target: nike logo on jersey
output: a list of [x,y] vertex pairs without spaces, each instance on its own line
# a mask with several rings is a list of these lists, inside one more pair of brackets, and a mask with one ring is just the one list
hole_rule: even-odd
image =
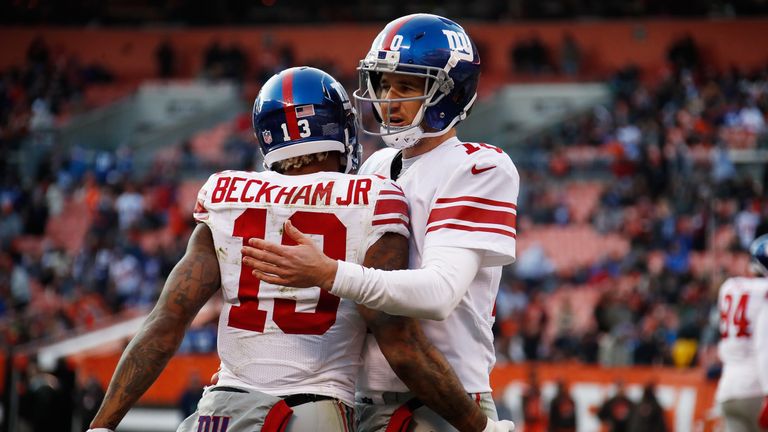
[[486,167],[480,168],[478,168],[476,164],[474,165],[473,165],[471,169],[471,174],[476,175],[489,170],[496,168],[496,166],[494,165]]

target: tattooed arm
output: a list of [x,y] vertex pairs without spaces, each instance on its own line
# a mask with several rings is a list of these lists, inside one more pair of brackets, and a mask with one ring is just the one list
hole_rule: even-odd
[[[426,338],[417,320],[405,317],[395,316],[358,306],[358,310],[375,337],[385,357],[397,375],[422,402],[444,418],[461,432],[482,431],[486,425],[487,417],[468,396],[455,373],[445,358]],[[364,265],[384,270],[395,270],[408,268],[408,243],[405,237],[392,233],[388,233],[381,237],[367,252]]]
[[176,265],[169,276],[157,303],[140,330],[127,347],[122,356],[108,388],[104,401],[91,424],[91,428],[104,428],[115,429],[130,408],[157,378],[179,346],[187,328],[199,310],[220,287],[220,272],[211,232],[205,224],[198,224],[190,238],[185,255]]

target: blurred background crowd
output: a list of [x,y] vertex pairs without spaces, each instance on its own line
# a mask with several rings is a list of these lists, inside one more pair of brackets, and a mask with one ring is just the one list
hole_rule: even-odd
[[[518,261],[506,269],[497,301],[495,328],[498,362],[572,361],[609,366],[636,365],[671,365],[682,368],[702,367],[716,378],[719,367],[713,351],[718,339],[717,289],[727,276],[747,273],[746,247],[757,235],[768,232],[768,163],[752,165],[750,170],[739,169],[739,151],[768,148],[768,55],[762,68],[715,68],[702,56],[695,35],[685,34],[665,49],[664,72],[651,74],[631,64],[597,73],[574,35],[564,32],[560,44],[547,44],[534,33],[511,46],[506,59],[513,74],[507,82],[578,82],[597,79],[609,83],[610,101],[526,136],[520,143],[490,142],[506,148],[522,174],[518,207]],[[137,85],[99,62],[83,64],[76,55],[55,48],[56,42],[40,37],[27,46],[26,61],[0,71],[0,346],[7,349],[42,345],[144,313],[155,302],[167,274],[183,253],[192,224],[191,211],[201,179],[220,169],[262,169],[251,133],[248,104],[263,81],[277,71],[297,64],[293,46],[266,40],[258,53],[218,40],[207,41],[196,79],[235,82],[245,102],[240,114],[154,153],[149,169],[135,170],[137,153],[128,145],[108,150],[61,144],[55,128],[74,116],[104,107]],[[261,2],[223,1],[213,15],[201,16],[201,1],[171,1],[161,9],[147,2],[129,8],[129,2],[99,3],[81,1],[67,8],[56,2],[7,2],[0,6],[1,24],[129,25],[148,18],[187,25],[322,21],[380,21],[410,10],[432,10],[417,2],[376,4],[362,0],[326,8],[317,6],[296,9],[290,0]],[[437,13],[477,19],[667,16],[733,16],[768,12],[765,1],[686,2],[520,2],[446,2]],[[102,396],[99,383],[86,373],[78,375],[63,361],[52,375],[29,363],[19,414],[31,423],[46,421],[24,407],[58,403],[45,389],[69,389],[66,407],[79,407],[85,421]],[[216,313],[209,313],[196,322],[184,341],[181,353],[216,352]],[[157,79],[190,78],[178,74],[178,54],[170,38],[154,47]],[[357,78],[323,57],[311,64],[338,76],[352,93]],[[380,145],[375,139],[364,138],[367,155]],[[188,399],[199,392],[199,376],[191,382]],[[34,153],[21,151],[24,143],[35,145]],[[613,415],[608,407],[600,419]]]

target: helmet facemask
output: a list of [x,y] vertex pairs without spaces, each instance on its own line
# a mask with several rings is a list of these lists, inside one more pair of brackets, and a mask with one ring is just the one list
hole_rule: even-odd
[[[442,130],[429,129],[424,123],[425,116],[428,109],[436,105],[453,90],[454,82],[449,73],[459,59],[452,58],[444,68],[429,66],[399,63],[399,51],[372,51],[359,65],[359,88],[352,94],[358,113],[364,112],[365,104],[370,104],[375,118],[379,124],[378,130],[371,130],[364,125],[358,117],[359,127],[366,134],[381,137],[388,146],[401,149],[412,147],[422,138],[440,136],[446,132],[465,116],[474,99],[469,103],[464,112]],[[400,74],[424,78],[425,84],[422,96],[387,99],[382,98],[379,90],[381,78],[384,73]],[[411,124],[403,126],[393,126],[388,124],[383,120],[391,118],[391,107],[393,102],[397,103],[421,100],[422,103]]]

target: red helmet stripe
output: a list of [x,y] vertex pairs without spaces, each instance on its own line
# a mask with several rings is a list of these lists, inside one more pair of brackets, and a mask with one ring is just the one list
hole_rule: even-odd
[[295,140],[300,138],[295,108],[293,98],[293,71],[288,71],[285,75],[282,82],[282,92],[284,105],[284,109],[286,120],[286,124],[290,139]]
[[392,23],[392,28],[388,33],[382,45],[382,49],[390,50],[392,41],[397,34],[401,27],[413,18],[413,16],[406,16]]

